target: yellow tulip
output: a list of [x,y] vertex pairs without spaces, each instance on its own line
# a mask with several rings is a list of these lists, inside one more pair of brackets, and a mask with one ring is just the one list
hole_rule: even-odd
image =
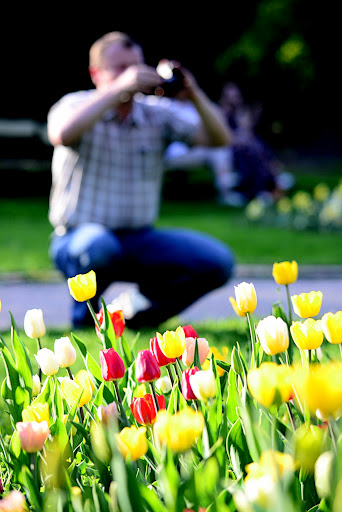
[[252,283],[241,282],[238,286],[234,286],[235,292],[237,309],[242,313],[252,313],[255,311],[257,304],[257,298],[255,289]]
[[291,333],[294,341],[298,348],[302,350],[311,350],[316,349],[322,344],[323,340],[323,336],[322,325],[320,320],[315,321],[314,319],[309,318],[303,322],[293,322],[290,328]]
[[77,407],[81,407],[86,404],[91,400],[94,387],[87,371],[85,370],[80,370],[75,376],[74,380],[66,377],[62,380],[61,385],[62,394],[69,405],[72,406],[80,394],[83,389],[83,391]]
[[39,422],[46,421],[48,425],[50,423],[49,404],[47,403],[40,403],[36,403],[28,406],[22,411],[22,418],[23,422],[33,422],[31,421]]
[[[210,369],[211,365],[210,361],[212,354],[214,355],[215,359],[220,361],[227,362],[228,360],[228,347],[226,346],[221,347],[219,351],[216,347],[212,346],[210,350],[209,354],[203,364],[201,365],[203,370],[207,370]],[[217,371],[220,378],[225,372],[225,370],[217,365]]]
[[154,432],[156,437],[162,445],[164,444],[169,447],[172,451],[177,453],[186,451],[194,444],[196,440],[202,433],[204,425],[204,415],[188,406],[171,416],[166,410],[161,410],[158,412],[156,421],[154,424]]
[[287,366],[278,364],[271,362],[264,362],[257,368],[249,370],[247,377],[247,382],[249,390],[253,397],[259,403],[265,407],[269,408],[273,405],[280,405],[281,402],[286,402],[292,397],[293,393],[291,381],[291,369]]
[[296,261],[288,262],[290,261],[286,261],[279,263],[274,263],[272,273],[273,277],[277,284],[282,285],[287,285],[293,283],[297,280],[298,274],[298,265]]
[[237,304],[236,300],[232,297],[229,297],[229,300],[236,315],[240,317],[245,317],[245,313],[240,311],[237,305]]
[[295,463],[293,457],[289,454],[273,450],[266,450],[260,454],[259,462],[255,462],[247,465],[245,469],[247,474],[245,478],[245,482],[252,478],[259,478],[266,475],[270,476],[274,482],[276,481],[287,473],[295,471]]
[[97,288],[96,279],[96,273],[92,270],[86,274],[79,274],[72,278],[68,278],[68,285],[71,296],[78,302],[83,302],[88,300],[92,298],[96,295]]
[[342,343],[342,311],[339,311],[334,314],[330,312],[323,315],[322,320],[322,329],[325,336],[328,342],[334,344],[338,344]]
[[293,374],[293,386],[296,399],[301,407],[302,411],[308,410],[311,415],[316,415],[319,419],[328,420],[332,417],[336,418],[342,415],[342,363],[333,361],[328,363],[315,364],[311,364],[307,370],[297,367]]
[[148,448],[146,436],[146,427],[141,427],[137,428],[134,424],[130,427],[123,428],[119,434],[115,434],[118,449],[126,460],[129,456],[133,462],[143,456],[147,452]]
[[256,329],[256,333],[258,336],[261,344],[264,351],[267,355],[275,355],[279,353],[283,352],[288,349],[289,345],[289,337],[288,328],[286,322],[280,318],[277,318],[271,315],[265,318],[259,322]]
[[162,335],[157,332],[157,338],[161,349],[165,356],[169,358],[173,358],[180,357],[183,353],[185,349],[186,345],[185,338],[185,334],[183,328],[179,326],[175,331],[167,331]]
[[313,317],[319,314],[322,302],[323,294],[321,291],[312,291],[308,293],[303,293],[299,295],[295,295],[291,296],[292,303],[294,311],[299,317],[304,318],[308,318]]

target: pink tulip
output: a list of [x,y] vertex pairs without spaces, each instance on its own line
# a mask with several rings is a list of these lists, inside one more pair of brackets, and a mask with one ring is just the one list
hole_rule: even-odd
[[193,368],[189,369],[183,371],[182,376],[182,393],[185,399],[188,400],[196,400],[197,398],[193,391],[191,386],[190,383],[190,376],[195,374],[195,373],[199,371],[198,367],[194,366]]
[[20,422],[16,423],[16,428],[19,434],[22,449],[29,453],[36,452],[41,450],[50,433],[47,421],[37,422],[34,421],[30,422]]
[[[196,343],[196,339],[193,337],[186,337],[185,341],[186,345],[185,349],[182,355],[182,361],[186,366],[190,366],[194,361],[195,349]],[[210,351],[208,341],[204,338],[197,338],[199,358],[201,366],[203,364]]]
[[139,383],[143,383],[150,382],[157,380],[161,375],[160,369],[156,360],[154,356],[150,350],[143,350],[138,352],[136,360],[136,377]]

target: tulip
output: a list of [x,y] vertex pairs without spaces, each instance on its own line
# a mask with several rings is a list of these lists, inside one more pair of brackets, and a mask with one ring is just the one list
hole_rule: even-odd
[[235,298],[231,297],[229,297],[229,300],[236,315],[240,317],[245,317],[245,313],[240,311],[237,305]]
[[137,396],[135,397],[140,398],[144,396],[147,392],[145,384],[140,384],[142,385],[138,385],[134,392],[134,396]]
[[97,413],[99,418],[101,422],[107,426],[109,425],[111,421],[118,418],[118,410],[117,406],[115,402],[112,402],[106,406],[100,405],[97,410]]
[[[112,304],[107,305],[107,311],[110,319],[112,323],[116,339],[120,338],[124,332],[125,326],[125,322],[123,313],[122,309],[118,309],[118,305]],[[96,316],[99,322],[99,324],[103,329],[104,325],[104,311],[102,306],[99,312]],[[102,336],[99,328],[97,324],[95,324],[95,328],[97,336],[102,340]]]
[[0,512],[27,512],[26,501],[25,496],[21,492],[17,490],[12,490],[5,496],[1,499],[0,504]]
[[327,420],[340,417],[342,413],[342,364],[339,362],[332,362],[317,364],[311,364],[305,372],[302,368],[297,367],[293,373],[293,387],[295,392],[295,396],[303,412],[307,409],[313,417],[315,415],[320,419]]
[[316,349],[322,344],[323,340],[323,333],[322,328],[321,321],[316,321],[311,318],[309,318],[302,323],[300,322],[293,322],[290,328],[291,333],[294,341],[298,348],[302,350],[311,350]]
[[159,342],[157,337],[153,337],[155,338],[150,338],[150,350],[155,358],[157,362],[159,367],[168,366],[166,365],[172,364],[176,362],[176,358],[169,358],[165,356],[160,347]]
[[238,310],[242,313],[252,313],[255,311],[257,304],[257,298],[255,289],[252,283],[241,282],[238,286],[234,286],[237,306]]
[[325,336],[328,342],[332,344],[342,344],[342,311],[339,311],[334,314],[330,312],[323,315],[322,320],[322,329]]
[[197,399],[197,398],[192,389],[190,382],[190,376],[195,374],[195,373],[199,371],[199,367],[193,366],[195,367],[186,370],[182,372],[182,393],[185,399],[188,400],[193,400]]
[[32,395],[33,397],[38,396],[41,390],[41,382],[39,376],[40,375],[35,374],[32,378],[33,383],[32,386]]
[[77,301],[82,302],[86,301],[92,298],[96,295],[97,288],[96,281],[96,273],[92,270],[85,274],[79,274],[74,277],[68,279],[68,285],[71,296]]
[[[142,425],[147,426],[151,426],[155,422],[157,413],[158,412],[155,407],[153,397],[151,394],[147,393],[141,398],[133,398],[133,402],[130,406],[131,411],[136,421]],[[157,396],[158,406],[159,404],[159,410],[165,409],[165,399],[163,395]]]
[[298,316],[302,318],[306,318],[313,317],[319,314],[322,302],[323,295],[321,291],[311,291],[311,292],[298,295],[291,296],[292,303],[294,311]]
[[157,419],[153,427],[156,439],[158,439],[161,444],[169,447],[172,451],[177,453],[186,451],[191,448],[191,447],[202,433],[204,426],[204,417],[202,413],[194,410],[190,407],[185,407],[173,415],[171,415],[165,410],[160,411],[157,415]]
[[[336,476],[337,467],[336,466],[336,459],[335,455],[333,451],[326,451],[319,456],[315,464],[314,473],[315,484],[316,490],[318,495],[320,499],[328,498],[333,495],[334,489],[334,483]],[[334,508],[334,510],[338,511],[338,507]]]
[[45,335],[46,331],[46,327],[43,318],[43,313],[41,309],[31,309],[26,312],[24,319],[24,330],[27,336],[33,339],[37,339]]
[[289,367],[284,365],[279,365],[272,362],[264,362],[257,368],[249,370],[247,377],[247,384],[250,392],[257,402],[267,408],[273,405],[280,405],[281,402],[286,402],[292,398],[293,392],[291,381],[291,371]]
[[169,377],[167,376],[162,376],[164,377],[160,377],[155,383],[155,386],[157,390],[161,393],[166,394],[170,392],[172,388],[172,383]]
[[161,376],[160,369],[156,360],[150,350],[143,350],[138,352],[136,360],[136,377],[138,382],[142,383],[151,382],[157,380]]
[[294,445],[295,457],[296,463],[304,470],[310,473],[314,473],[314,468],[316,461],[322,452],[323,448],[324,431],[320,427],[313,425],[301,424],[293,435],[292,441]]
[[26,407],[22,412],[22,418],[23,422],[33,422],[31,421],[40,422],[45,421],[49,424],[50,423],[49,404],[47,403],[40,403],[38,402],[33,404]]
[[39,350],[35,356],[38,364],[43,373],[48,376],[53,375],[57,373],[59,369],[59,365],[55,355],[53,351],[47,348],[44,348]]
[[73,346],[68,336],[66,336],[55,340],[54,347],[54,352],[57,360],[60,367],[65,368],[69,367],[75,363],[76,359],[76,350]]
[[272,273],[273,277],[277,284],[282,285],[288,285],[293,283],[297,280],[298,274],[298,265],[296,261],[288,262],[290,261],[286,261],[279,263],[274,263]]
[[189,337],[198,338],[198,335],[195,329],[190,325],[187,325],[182,327],[185,335],[185,337]]
[[216,394],[216,381],[214,373],[211,369],[207,370],[201,370],[190,375],[189,380],[191,388],[197,399],[204,401],[208,400],[209,398],[213,398]]
[[112,381],[120,379],[124,376],[125,372],[125,367],[123,361],[117,352],[112,348],[100,351],[100,359],[102,376],[105,381]]
[[293,473],[295,470],[295,462],[292,456],[288,454],[273,450],[264,450],[261,454],[258,462],[251,463],[246,466],[246,472],[245,483],[252,478],[259,478],[262,476],[267,475],[271,477],[274,482],[289,473]]
[[185,349],[185,336],[184,331],[182,327],[178,327],[175,331],[167,331],[162,335],[157,332],[157,337],[162,351],[166,357],[171,358],[175,358],[180,357],[183,353]]
[[147,453],[148,447],[146,436],[146,427],[141,427],[137,428],[134,424],[130,427],[126,427],[122,429],[120,433],[115,435],[117,446],[119,450],[125,459],[130,458],[133,462]]
[[288,349],[289,345],[289,337],[288,328],[286,322],[279,317],[277,318],[273,316],[268,316],[259,322],[256,329],[256,333],[258,336],[261,344],[264,351],[267,355],[275,355],[279,353],[283,352]]
[[78,407],[81,407],[86,404],[91,400],[94,387],[88,373],[84,370],[80,370],[76,375],[74,380],[68,377],[64,378],[61,383],[61,390],[64,397],[67,402],[72,407],[83,389],[83,392],[79,400]]
[[50,433],[49,427],[46,421],[39,422],[33,421],[31,422],[20,422],[16,423],[16,428],[18,432],[20,439],[22,449],[30,453],[36,452],[41,450]]
[[[185,349],[182,355],[182,361],[185,366],[189,366],[193,365],[195,353],[196,339],[192,337],[186,337],[185,342]],[[206,359],[210,351],[208,341],[204,338],[197,338],[198,350],[199,358],[201,366]]]

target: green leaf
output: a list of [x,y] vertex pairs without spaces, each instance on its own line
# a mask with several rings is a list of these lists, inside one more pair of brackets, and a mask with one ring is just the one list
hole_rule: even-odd
[[233,369],[231,368],[228,378],[228,395],[226,403],[226,413],[229,420],[233,425],[238,418],[237,408],[239,404],[239,393],[237,388],[236,375]]
[[117,349],[116,338],[114,329],[113,324],[108,313],[107,306],[102,296],[101,297],[101,301],[104,313],[103,317],[104,319],[104,327],[105,328],[101,329],[101,334],[103,334],[104,338],[104,344],[107,350],[109,348],[114,348],[117,352]]
[[32,368],[30,360],[25,346],[19,337],[14,319],[11,313],[10,313],[12,325],[11,333],[13,349],[15,354],[17,371],[22,377],[26,388],[29,392],[31,398],[32,394]]
[[249,448],[247,443],[240,419],[238,419],[234,424],[230,430],[227,438],[226,445],[226,449],[227,453],[231,460],[233,468],[237,478],[239,478],[246,473],[245,470],[246,465],[253,461],[249,452]]
[[194,362],[194,366],[197,366],[201,371],[202,369],[202,367],[200,362],[199,353],[198,342],[198,338],[196,338],[195,341]]
[[93,502],[95,507],[95,511],[98,512],[109,512],[109,504],[105,494],[99,486],[100,485],[93,485],[92,490]]
[[39,403],[45,403],[50,401],[51,403],[51,396],[53,393],[53,385],[52,376],[48,376],[44,382],[43,386],[39,395],[33,400],[32,404]]
[[55,384],[54,403],[55,407],[56,415],[61,421],[63,421],[64,413],[64,407],[62,395],[59,382],[56,380]]
[[126,340],[122,335],[119,341],[119,342],[121,353],[127,368],[131,366],[134,360],[133,355]]
[[42,508],[42,495],[40,494],[38,485],[31,472],[27,466],[23,466],[21,474],[22,478],[22,482],[26,492],[28,496],[29,501],[34,508],[35,512],[41,512]]
[[63,455],[63,458],[67,459],[72,456],[72,449],[70,444],[68,435],[66,427],[61,419],[57,417],[54,423],[50,427],[51,434],[55,441],[57,441],[60,450]]

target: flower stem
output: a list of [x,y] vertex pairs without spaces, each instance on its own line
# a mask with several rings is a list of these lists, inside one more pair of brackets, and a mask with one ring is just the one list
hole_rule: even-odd
[[178,378],[178,386],[181,393],[182,391],[182,370],[180,362],[178,358],[176,358],[176,362],[174,365],[175,370]]
[[154,404],[156,412],[158,412],[160,410],[158,401],[157,396],[155,391],[154,382],[149,382],[149,385],[151,392]]
[[174,387],[174,380],[170,366],[171,365],[167,365],[166,368],[167,372],[171,382],[172,388]]
[[286,401],[286,406],[287,410],[290,420],[293,431],[297,430],[296,429],[296,427],[294,417],[289,403],[287,402]]
[[73,380],[73,376],[71,372],[70,367],[66,367],[66,370],[70,379]]
[[341,353],[341,359],[342,357],[342,343],[337,344],[339,345],[340,355]]
[[90,312],[93,318],[95,323],[101,331],[101,326],[99,321],[98,318],[97,318],[93,308],[89,299],[86,301]]
[[[37,343],[38,351],[41,350],[41,344],[39,336],[38,338],[35,339],[37,339]],[[39,366],[39,378],[41,381],[42,372],[41,368]]]
[[252,347],[251,364],[251,368],[255,368],[256,366],[256,337],[254,325],[251,319],[250,311],[246,313],[251,336]]
[[328,423],[330,435],[332,440],[333,445],[335,453],[337,453],[337,446],[335,434],[332,422],[334,420],[329,419]]
[[114,380],[113,383],[114,392],[116,401],[119,409],[121,412],[123,420],[126,426],[129,426],[128,420],[123,406],[121,398],[118,384],[116,380]]
[[288,318],[289,338],[290,343],[289,344],[288,354],[290,363],[292,363],[293,359],[293,352],[294,342],[291,335],[290,328],[292,324],[292,311],[290,293],[288,284],[285,285],[287,299],[288,309]]

